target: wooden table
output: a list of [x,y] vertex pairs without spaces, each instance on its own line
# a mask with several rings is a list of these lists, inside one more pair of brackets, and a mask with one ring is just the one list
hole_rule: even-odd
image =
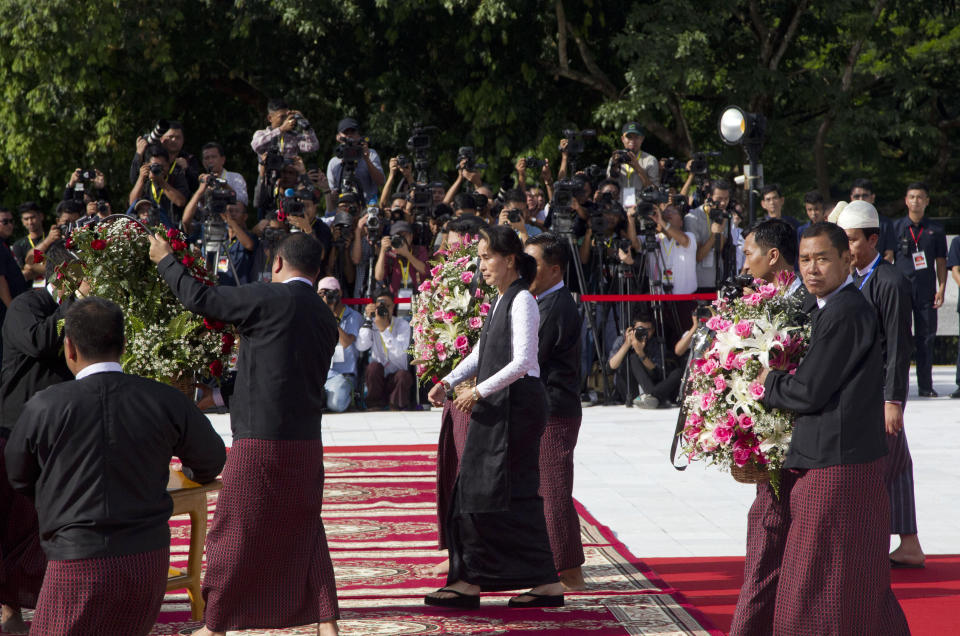
[[189,479],[180,471],[171,468],[167,489],[173,501],[173,515],[188,513],[190,517],[191,529],[187,566],[186,570],[170,567],[166,591],[186,588],[191,602],[192,620],[203,620],[204,602],[201,592],[201,569],[207,526],[207,493],[221,488],[223,483],[219,480],[205,484],[200,484]]

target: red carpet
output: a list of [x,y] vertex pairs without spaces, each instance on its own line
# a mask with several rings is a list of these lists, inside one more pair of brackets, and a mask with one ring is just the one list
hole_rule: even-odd
[[[904,610],[913,636],[940,636],[950,634],[960,634],[960,555],[928,556],[926,569],[919,570],[900,569],[891,571],[894,591]],[[649,558],[644,561],[674,588],[678,590],[714,624],[725,632],[729,630],[743,576],[743,557],[713,557],[709,558]]]
[[[342,616],[340,627],[342,635],[517,634],[536,632],[545,635],[623,636],[629,634],[670,634],[696,636],[720,636],[703,615],[642,562],[631,556],[609,530],[580,507],[581,530],[586,560],[584,571],[589,590],[567,596],[564,608],[512,610],[505,607],[511,593],[483,594],[481,610],[455,611],[424,606],[421,596],[442,586],[445,580],[428,576],[425,571],[445,558],[437,549],[435,482],[436,446],[336,447],[325,450],[326,478],[323,515],[333,559]],[[200,625],[191,621],[185,592],[167,594],[153,635],[171,635]],[[175,566],[184,564],[189,534],[185,517],[171,520],[173,535],[171,562]],[[316,634],[314,625],[280,630],[248,630],[229,634]],[[216,505],[215,495],[208,500],[211,515]]]

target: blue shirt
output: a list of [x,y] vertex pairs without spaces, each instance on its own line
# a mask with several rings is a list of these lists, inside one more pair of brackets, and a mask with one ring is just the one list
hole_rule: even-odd
[[[379,198],[379,189],[373,180],[366,163],[362,157],[357,163],[357,167],[354,175],[357,181],[363,189],[363,198],[365,202],[372,197]],[[330,159],[328,164],[326,173],[329,184],[332,189],[342,192],[340,181],[342,170],[342,160],[336,157]],[[369,154],[370,160],[382,174],[383,170],[380,158],[375,150],[370,149]]]
[[[341,362],[333,362],[328,373],[328,379],[336,375],[348,373],[352,374],[356,373],[356,368],[358,356],[358,352],[356,348],[356,339],[354,343],[343,349],[344,360]],[[342,330],[352,336],[357,337],[363,320],[362,315],[358,312],[346,306],[345,305],[339,319],[339,325]],[[338,343],[338,349],[341,347]]]

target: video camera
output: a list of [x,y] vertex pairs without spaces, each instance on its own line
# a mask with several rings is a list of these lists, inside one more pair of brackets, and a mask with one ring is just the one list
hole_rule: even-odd
[[357,139],[347,138],[335,148],[335,156],[341,159],[344,164],[351,164],[355,165],[363,158],[364,150],[364,144],[369,142],[369,138],[363,138]]
[[668,203],[670,202],[670,197],[669,188],[665,186],[647,186],[641,191],[640,196],[641,201],[654,205]]
[[279,210],[287,217],[301,217],[305,216],[305,207],[303,201],[313,201],[313,193],[305,190],[295,190],[292,188],[287,188],[283,193],[279,203]]
[[721,153],[717,151],[711,151],[707,152],[698,152],[693,155],[690,168],[690,172],[695,175],[701,177],[706,177],[709,171],[708,158],[711,157],[718,157]]
[[215,177],[213,174],[209,174],[206,180],[207,188],[204,194],[204,206],[209,213],[219,215],[225,212],[228,205],[236,204],[237,200],[236,194],[225,179]]
[[57,227],[59,230],[63,239],[65,239],[75,231],[90,225],[96,224],[99,220],[97,216],[81,216],[80,218],[70,223],[64,224],[59,224]]
[[587,129],[580,131],[572,129],[563,129],[562,134],[563,138],[567,140],[566,149],[558,148],[559,151],[564,152],[569,156],[575,156],[581,154],[585,148],[585,140],[596,138],[596,130],[592,129]]
[[754,286],[754,276],[747,274],[742,274],[729,277],[724,280],[720,288],[720,295],[728,301],[734,300],[743,296],[743,288]]
[[716,205],[712,199],[707,199],[703,204],[703,208],[712,223],[722,223],[726,220],[731,218],[734,207],[732,200],[728,201],[726,207],[721,208]]

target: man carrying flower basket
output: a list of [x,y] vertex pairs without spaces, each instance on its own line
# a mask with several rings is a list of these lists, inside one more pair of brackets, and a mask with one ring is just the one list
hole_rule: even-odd
[[759,376],[759,397],[767,408],[783,409],[797,414],[784,468],[797,478],[789,494],[790,519],[778,584],[772,624],[761,627],[764,634],[909,634],[904,614],[891,590],[887,552],[889,503],[883,479],[883,457],[887,453],[884,427],[883,368],[876,315],[849,277],[851,258],[847,235],[836,224],[818,223],[805,230],[800,245],[800,270],[808,290],[816,296],[818,308],[812,313],[810,344],[799,366],[790,372],[764,367]]

